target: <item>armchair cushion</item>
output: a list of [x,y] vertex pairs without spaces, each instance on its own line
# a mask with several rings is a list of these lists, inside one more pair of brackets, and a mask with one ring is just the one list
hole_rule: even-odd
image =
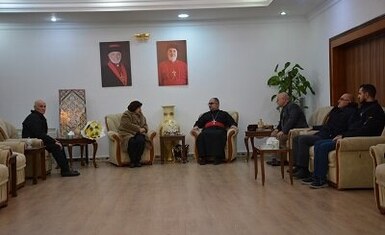
[[[116,114],[110,114],[105,117],[105,122],[107,130],[107,134],[109,145],[109,161],[114,164],[118,166],[125,166],[129,164],[130,160],[128,155],[127,150],[123,145],[123,140],[118,133],[118,129],[122,115],[122,113],[118,113]],[[154,147],[153,140],[156,135],[156,131],[151,130],[147,134],[151,142],[152,148],[145,148],[144,152],[140,161],[145,164],[152,164],[154,160],[154,150],[153,145]]]
[[1,119],[0,120],[0,141],[3,141],[10,138],[17,138],[17,132],[15,127],[9,123]]

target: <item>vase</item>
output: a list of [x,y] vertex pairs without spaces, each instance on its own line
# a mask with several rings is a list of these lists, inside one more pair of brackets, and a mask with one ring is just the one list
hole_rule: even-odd
[[[174,117],[174,110],[175,106],[173,105],[168,105],[166,106],[162,106],[163,110],[163,120],[160,126],[160,135],[164,136],[171,135],[176,135],[180,134],[180,127]],[[169,142],[165,143],[164,150],[165,148],[164,154],[166,154],[166,156],[164,156],[164,159],[169,162],[173,161],[172,148],[179,142],[175,141],[167,141]]]

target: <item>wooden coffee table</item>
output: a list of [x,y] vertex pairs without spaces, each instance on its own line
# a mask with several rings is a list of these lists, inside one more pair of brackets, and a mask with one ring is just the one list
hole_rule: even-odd
[[249,139],[252,146],[252,150],[253,149],[255,148],[254,143],[254,138],[262,139],[260,138],[270,137],[271,134],[273,130],[272,128],[261,128],[263,129],[258,129],[250,131],[245,131],[245,134],[244,141],[247,152],[247,163],[249,160],[249,144],[248,146]]
[[81,165],[84,166],[83,157],[83,148],[85,147],[86,152],[85,156],[86,160],[86,164],[88,165],[88,144],[92,144],[93,146],[93,164],[96,169],[98,167],[96,161],[96,153],[98,146],[98,142],[97,144],[96,140],[85,138],[81,136],[77,136],[79,137],[67,138],[57,138],[57,139],[63,146],[68,148],[69,157],[70,161],[69,163],[72,167],[72,147],[75,146],[80,146],[81,150]]
[[[284,178],[284,165],[285,159],[288,154],[290,150],[291,149],[289,149],[285,147],[281,147],[278,149],[265,148],[261,146],[257,146],[259,147],[253,147],[253,152],[255,171],[255,180],[257,179],[258,171],[258,161],[257,156],[259,153],[260,157],[261,168],[262,180],[262,185],[264,185],[265,181],[265,174],[264,163],[265,165],[264,158],[264,154],[269,153],[278,154],[280,155],[280,159],[281,165],[280,164],[281,170],[281,175],[283,180]],[[289,153],[289,168],[290,182],[292,186],[293,184],[293,176],[292,165],[293,165],[291,156]]]

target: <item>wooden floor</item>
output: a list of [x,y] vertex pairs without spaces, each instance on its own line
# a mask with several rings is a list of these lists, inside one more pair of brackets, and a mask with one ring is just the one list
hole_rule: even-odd
[[287,177],[282,181],[278,167],[266,166],[266,184],[262,187],[260,177],[255,182],[253,164],[240,159],[230,164],[201,166],[192,161],[186,164],[156,164],[139,168],[118,168],[106,162],[101,162],[96,170],[92,166],[80,168],[81,176],[72,178],[62,178],[55,169],[46,181],[39,180],[37,185],[32,185],[29,179],[26,186],[18,191],[18,197],[10,199],[7,207],[0,209],[0,234],[8,235],[75,234],[110,234],[114,235],[127,234],[163,234],[172,235],[195,234],[199,235],[212,234],[230,235],[250,234],[385,234],[385,216],[381,215],[374,204],[373,190],[338,191],[331,188],[313,190],[297,181],[291,186]]

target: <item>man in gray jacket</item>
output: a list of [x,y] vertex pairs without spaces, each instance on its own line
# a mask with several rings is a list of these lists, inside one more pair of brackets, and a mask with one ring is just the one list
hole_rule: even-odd
[[[277,103],[281,110],[280,115],[280,119],[277,128],[272,132],[271,136],[276,137],[279,141],[281,146],[285,146],[288,139],[288,134],[291,129],[296,128],[304,128],[308,126],[304,113],[298,105],[291,101],[289,96],[286,92],[282,92],[277,95]],[[280,165],[279,161],[273,158],[273,160],[267,162],[268,164],[273,165]]]

